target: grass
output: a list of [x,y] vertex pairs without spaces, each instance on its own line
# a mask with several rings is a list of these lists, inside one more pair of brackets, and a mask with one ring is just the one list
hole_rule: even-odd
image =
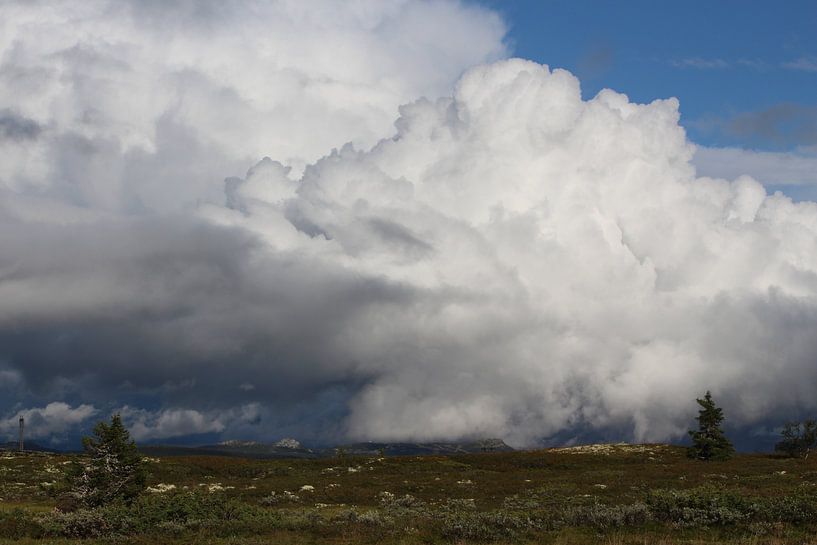
[[817,535],[817,461],[783,458],[766,455],[740,455],[727,462],[702,462],[686,459],[683,448],[660,445],[628,446],[623,445],[504,453],[488,453],[445,457],[343,458],[312,460],[248,460],[229,457],[172,457],[148,460],[149,486],[162,492],[148,492],[133,506],[109,506],[99,512],[56,515],[49,489],[60,477],[71,456],[46,454],[0,455],[0,543],[79,543],[78,537],[89,537],[82,543],[243,543],[341,544],[362,543],[415,544],[454,543],[661,544],[665,545],[718,543],[768,545],[817,543],[811,536]]

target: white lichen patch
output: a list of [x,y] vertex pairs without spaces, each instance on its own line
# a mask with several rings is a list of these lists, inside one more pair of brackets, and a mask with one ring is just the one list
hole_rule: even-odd
[[152,493],[166,493],[176,489],[176,485],[170,484],[160,483],[155,486],[146,488],[146,491]]
[[219,482],[214,483],[199,483],[199,486],[206,488],[209,493],[219,492],[224,491],[236,488],[233,486],[226,486]]
[[613,444],[595,444],[556,448],[548,449],[555,453],[578,454],[612,455],[613,454],[645,454],[654,456],[669,448],[665,445],[634,445],[626,443],[617,443]]
[[381,491],[378,495],[379,500],[383,503],[388,503],[394,500],[396,496],[392,493],[387,491]]

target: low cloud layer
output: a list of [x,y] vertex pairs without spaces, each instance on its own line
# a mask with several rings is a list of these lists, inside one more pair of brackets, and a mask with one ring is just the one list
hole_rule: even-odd
[[64,436],[66,431],[84,423],[99,413],[95,407],[85,404],[74,407],[62,402],[53,402],[45,406],[18,411],[12,416],[0,421],[0,436],[17,437],[19,430],[19,418],[25,418],[25,439],[48,439],[52,441],[56,438],[64,440],[71,439]]
[[[767,194],[762,184],[747,176],[699,177],[674,98],[640,106],[608,89],[583,102],[578,80],[568,72],[517,59],[473,67],[439,98],[409,101],[387,123],[388,106],[371,113],[344,90],[324,111],[308,100],[293,110],[270,98],[276,114],[243,126],[241,117],[212,118],[234,95],[273,96],[287,87],[261,69],[219,63],[182,41],[179,50],[196,57],[197,77],[244,82],[195,110],[196,100],[174,88],[182,117],[152,105],[147,129],[132,124],[142,111],[104,104],[122,95],[100,90],[101,118],[87,104],[87,127],[71,102],[71,117],[48,116],[67,94],[57,91],[34,106],[13,108],[3,154],[22,149],[31,155],[2,166],[0,210],[0,367],[30,399],[64,398],[105,413],[119,409],[140,441],[215,433],[221,437],[420,440],[495,436],[523,446],[585,430],[639,440],[668,440],[685,434],[697,397],[710,388],[735,426],[755,426],[815,408],[817,379],[817,204]],[[421,76],[388,99],[434,94],[456,70],[501,53],[502,23],[489,13],[450,2],[393,2],[375,10],[339,14],[327,8],[324,25],[357,24],[348,36],[399,36],[401,26],[450,17],[467,26],[439,77],[422,71],[436,53],[423,49],[411,58]],[[179,5],[177,14],[190,36],[207,27],[217,40],[230,40],[230,21],[216,4]],[[142,5],[117,3],[115,21],[155,21],[158,34],[181,24]],[[18,68],[55,56],[17,57],[35,46],[6,47]],[[108,59],[65,64],[119,74]],[[313,16],[284,1],[283,13],[301,26]],[[264,154],[244,176],[230,177],[230,165]],[[148,69],[132,60],[121,73],[141,75]],[[155,96],[137,86],[128,101]],[[391,80],[378,77],[376,89],[392,89]],[[179,149],[192,130],[197,144]],[[296,57],[292,66],[322,66]],[[221,175],[217,196],[208,181]],[[192,96],[209,87],[196,83]]]
[[235,426],[238,422],[250,424],[256,423],[261,415],[258,405],[251,404],[242,407],[225,411],[221,410],[208,413],[190,409],[166,409],[153,412],[127,406],[118,408],[115,412],[121,415],[133,438],[137,441],[164,439],[173,437],[224,432],[228,425]]

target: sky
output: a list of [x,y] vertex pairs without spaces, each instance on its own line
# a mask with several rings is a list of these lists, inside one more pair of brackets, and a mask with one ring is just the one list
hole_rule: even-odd
[[30,440],[73,449],[96,421],[118,411],[138,442],[199,444],[230,439],[273,441],[290,436],[313,446],[360,440],[421,441],[499,437],[518,448],[592,441],[683,441],[696,412],[695,398],[710,390],[726,412],[728,429],[744,448],[767,448],[782,421],[814,415],[817,380],[817,167],[817,46],[809,34],[816,8],[802,4],[691,3],[678,12],[654,3],[469,2],[452,0],[175,1],[67,0],[58,3],[11,1],[0,4],[0,437],[14,438],[19,416],[25,416]]
[[[791,157],[770,155],[749,158],[742,156],[769,185],[799,199],[815,200],[814,150],[817,145],[817,43],[813,30],[817,24],[817,5],[808,1],[777,2],[757,1],[690,2],[671,7],[657,2],[527,1],[484,1],[485,5],[500,12],[510,25],[509,37],[515,55],[571,70],[582,80],[583,97],[590,98],[606,86],[628,95],[632,101],[641,102],[672,96],[680,99],[681,122],[693,142],[711,148],[730,148],[797,155],[800,161],[808,160],[808,167],[792,171],[780,166],[780,159]],[[710,151],[701,155],[699,164],[716,175],[736,176],[734,152],[720,155]]]

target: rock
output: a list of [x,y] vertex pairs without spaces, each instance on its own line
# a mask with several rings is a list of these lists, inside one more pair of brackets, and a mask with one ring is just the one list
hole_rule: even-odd
[[284,438],[274,444],[275,447],[283,448],[296,449],[302,448],[300,442],[295,439],[291,438]]

